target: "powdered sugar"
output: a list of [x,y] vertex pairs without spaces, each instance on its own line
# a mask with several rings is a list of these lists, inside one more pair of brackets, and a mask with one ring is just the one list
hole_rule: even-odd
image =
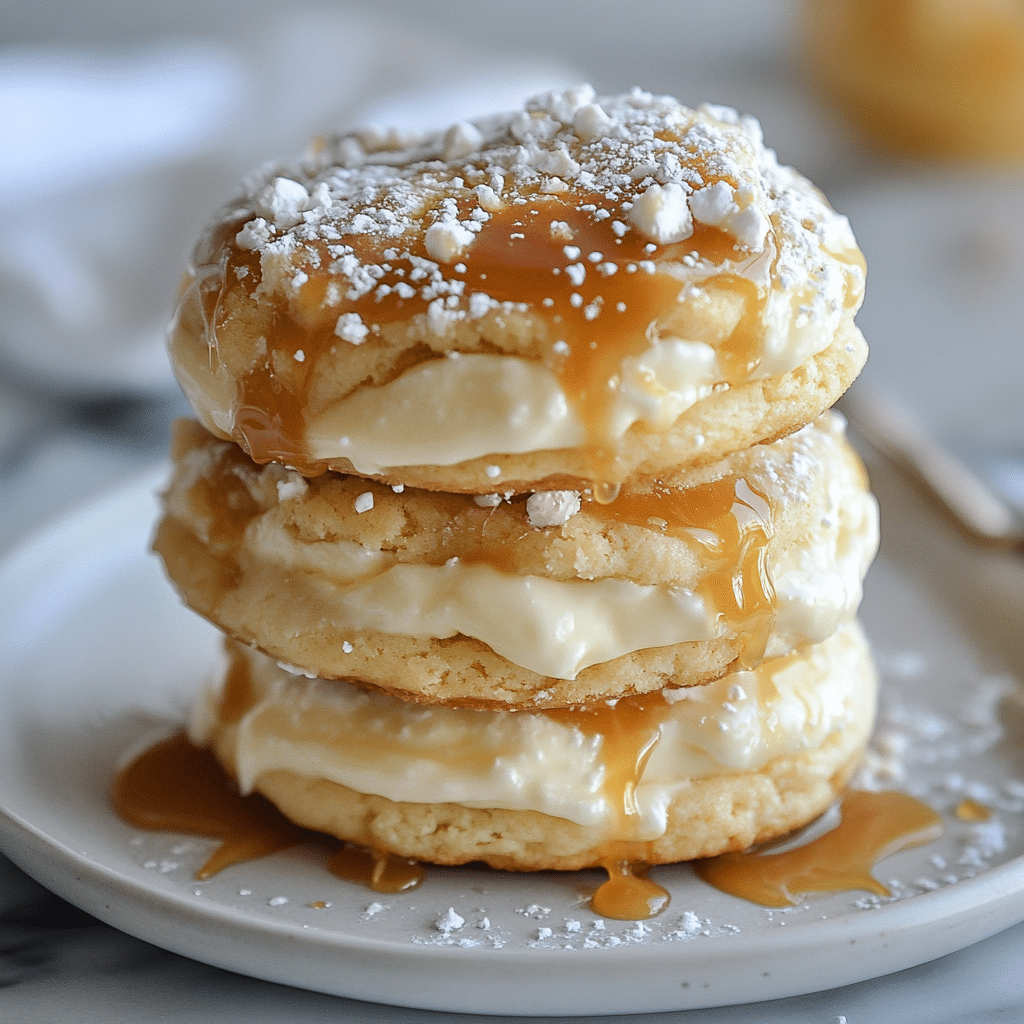
[[653,182],[634,202],[627,213],[628,219],[641,233],[659,243],[664,244],[681,241],[690,236],[693,230],[693,221],[685,190],[678,183],[670,182],[663,186]]
[[[591,86],[531,98],[518,113],[451,125],[446,131],[419,138],[373,128],[323,141],[296,166],[271,165],[253,176],[240,203],[252,213],[235,236],[238,247],[261,253],[264,289],[279,287],[282,256],[293,264],[330,262],[330,273],[345,282],[340,292],[351,302],[375,289],[397,261],[429,256],[434,265],[412,284],[428,302],[439,294],[459,297],[462,281],[445,270],[469,250],[486,218],[509,205],[525,204],[534,196],[589,196],[594,222],[607,219],[617,238],[635,230],[659,246],[679,241],[692,233],[694,218],[732,234],[739,251],[760,252],[771,235],[778,250],[778,273],[796,283],[811,284],[826,306],[842,301],[843,279],[861,274],[848,260],[832,267],[829,255],[855,248],[848,226],[795,171],[779,167],[772,152],[763,147],[757,121],[722,106],[705,105],[694,111],[671,98],[636,90],[620,96],[597,98]],[[813,251],[819,268],[808,276],[805,264]],[[450,312],[457,318],[468,314],[461,298]],[[552,232],[567,230],[557,216],[552,219]],[[810,294],[807,308],[817,314],[816,300]]]
[[369,331],[358,313],[345,313],[338,318],[334,333],[344,340],[356,345],[361,344],[366,338]]
[[722,228],[735,236],[739,245],[746,249],[759,249],[763,244],[765,236],[771,226],[759,203],[757,191],[751,184],[747,183],[736,189],[723,180],[696,191],[690,196],[689,205],[693,215],[705,223]]
[[473,240],[473,232],[463,225],[454,220],[436,222],[427,229],[425,235],[425,249],[430,256],[442,263],[453,263]]
[[530,524],[535,527],[561,526],[580,511],[581,505],[580,493],[573,491],[562,490],[533,493],[527,500],[527,511]]

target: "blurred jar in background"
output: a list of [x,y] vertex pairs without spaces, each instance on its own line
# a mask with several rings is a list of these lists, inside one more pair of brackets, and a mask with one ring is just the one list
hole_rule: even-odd
[[1024,0],[807,0],[804,7],[811,74],[826,96],[875,144],[896,153],[923,157],[967,159],[1004,163],[1024,163]]

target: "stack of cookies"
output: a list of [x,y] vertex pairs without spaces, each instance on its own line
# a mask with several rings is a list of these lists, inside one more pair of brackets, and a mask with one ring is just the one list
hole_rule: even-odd
[[534,98],[523,110],[416,138],[375,130],[317,140],[299,164],[262,168],[199,241],[170,335],[171,360],[199,419],[176,425],[173,472],[155,545],[183,599],[226,634],[225,668],[193,714],[192,739],[211,748],[243,791],[260,790],[296,822],[369,848],[438,863],[481,861],[508,869],[573,869],[618,861],[671,862],[736,850],[804,824],[830,805],[858,762],[873,721],[876,678],[855,616],[877,539],[877,508],[832,406],[861,369],[867,348],[852,319],[863,297],[864,264],[848,225],[807,181],[764,148],[757,122],[725,107],[692,108],[640,91],[604,99],[586,87]]

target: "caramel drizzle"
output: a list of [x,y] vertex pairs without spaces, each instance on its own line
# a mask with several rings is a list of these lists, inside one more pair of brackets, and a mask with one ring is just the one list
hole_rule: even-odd
[[661,737],[662,720],[670,709],[658,693],[649,697],[636,696],[609,703],[588,706],[550,709],[538,712],[569,728],[576,728],[586,736],[602,736],[601,756],[604,767],[603,791],[618,821],[611,831],[617,836],[628,838],[636,833],[639,811],[636,799],[636,791],[650,757]]
[[895,853],[931,841],[942,832],[941,817],[928,806],[906,794],[894,791],[876,792],[849,791],[842,801],[842,821],[837,827],[805,845],[774,855],[770,847],[727,854],[693,863],[694,874],[721,891],[770,908],[793,906],[808,894],[864,890],[880,896],[891,896],[891,891],[873,877],[872,868],[880,860]]
[[742,644],[737,666],[742,669],[754,669],[763,658],[775,616],[776,603],[766,549],[773,532],[770,502],[741,477],[727,476],[715,482],[686,489],[670,488],[656,481],[650,493],[622,493],[607,504],[595,502],[586,507],[589,514],[648,529],[654,527],[671,536],[688,538],[703,547],[713,562],[698,590],[740,635]]
[[[714,285],[740,295],[742,312],[728,337],[709,340],[718,348],[729,383],[745,379],[757,366],[767,292],[743,276],[742,269],[759,257],[737,252],[733,238],[722,230],[697,223],[688,239],[648,251],[646,240],[633,231],[618,238],[611,226],[614,215],[598,220],[598,211],[612,212],[605,196],[574,196],[571,205],[555,196],[533,196],[523,205],[510,205],[491,215],[449,276],[464,282],[466,296],[481,291],[497,301],[547,308],[548,350],[543,362],[559,376],[568,401],[578,411],[586,428],[596,481],[610,457],[601,447],[611,394],[618,386],[621,360],[645,351],[662,330],[671,336],[685,285],[677,269],[683,258],[695,253],[711,267],[735,260],[736,272],[718,275]],[[331,257],[323,243],[309,258],[308,279],[286,309],[276,310],[268,335],[268,356],[239,378],[232,436],[256,462],[279,461],[312,476],[326,467],[303,456],[307,394],[318,360],[341,344],[332,331],[340,313],[358,312],[367,324],[382,326],[426,312],[429,302],[418,291],[404,298],[394,286],[415,281],[413,264],[405,257],[383,262],[365,236],[349,235],[342,239],[362,261],[388,267],[373,290],[359,298],[332,305],[326,301]],[[262,281],[259,257],[232,244],[241,223],[225,224],[197,249],[195,278],[178,319],[199,326],[188,305],[200,305],[202,328],[214,362],[218,359],[218,334],[228,322],[234,292],[252,293]],[[552,235],[552,221],[568,223],[573,239]],[[564,253],[567,243],[581,250],[575,261]],[[566,269],[575,262],[585,270],[584,279]],[[460,203],[464,216],[473,204],[467,198]]]
[[670,902],[669,892],[646,876],[651,866],[647,862],[649,843],[633,838],[639,834],[640,820],[636,791],[648,762],[660,738],[663,720],[670,708],[659,694],[624,698],[616,702],[583,707],[547,710],[541,713],[588,735],[602,735],[602,760],[605,770],[602,787],[615,819],[608,832],[620,838],[604,843],[597,859],[609,876],[591,897],[591,907],[598,914],[615,920],[647,920],[662,912]]

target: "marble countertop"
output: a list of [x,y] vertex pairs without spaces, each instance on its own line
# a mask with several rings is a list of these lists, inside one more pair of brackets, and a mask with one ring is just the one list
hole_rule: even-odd
[[[1007,219],[1024,217],[1024,182],[1011,176],[904,165],[866,157],[801,86],[787,59],[791,4],[748,0],[721,7],[744,31],[729,32],[704,25],[688,42],[656,40],[631,28],[618,41],[605,18],[590,33],[579,29],[586,5],[571,2],[553,22],[542,73],[556,75],[554,58],[607,92],[636,82],[691,98],[728,102],[761,115],[769,142],[823,187],[836,207],[848,213],[872,269],[867,302],[859,321],[873,347],[866,384],[898,397],[945,440],[983,465],[1002,458],[1024,466],[1024,422],[1020,401],[1024,348],[1019,343],[1019,297],[1024,278],[1021,246],[1007,246]],[[0,855],[0,1020],[14,1024],[171,1021],[242,1022],[376,1021],[412,1024],[448,1018],[447,1014],[364,1003],[264,982],[198,963],[117,931],[52,894]],[[148,377],[143,388],[75,388],[75,382],[34,374],[0,344],[0,557],[44,523],[164,458],[169,420],[187,411],[169,376]],[[930,963],[847,987],[770,1002],[627,1017],[632,1021],[726,1024],[963,1024],[970,1021],[1024,1020],[1023,923]],[[984,294],[965,297],[951,277],[966,236],[1008,254],[994,279],[989,267]],[[90,26],[71,18],[57,41],[103,42],[97,23],[117,24],[123,5],[107,0]],[[47,42],[27,0],[16,4],[13,21],[25,43]],[[195,19],[194,30],[217,34],[225,26],[187,2],[182,17]],[[153,24],[128,22],[140,39],[162,38],[174,28],[154,16]],[[465,31],[471,5],[451,0],[448,29]],[[659,0],[639,0],[637,17],[674,17]],[[401,0],[382,2],[382,13],[415,20],[414,7]],[[531,1],[526,8],[539,18],[548,5]],[[690,16],[707,5],[681,3]],[[991,365],[1000,367],[998,386],[992,383]],[[11,327],[0,312],[0,334]],[[597,13],[612,10],[600,0]]]

